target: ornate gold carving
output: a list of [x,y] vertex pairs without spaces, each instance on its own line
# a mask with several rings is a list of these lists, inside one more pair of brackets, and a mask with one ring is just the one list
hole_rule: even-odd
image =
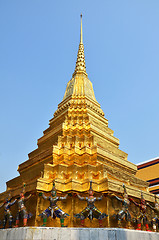
[[[52,188],[52,182],[55,180],[57,192],[61,194],[67,192],[84,194],[89,188],[89,183],[92,179],[95,194],[107,194],[111,192],[115,192],[119,194],[123,192],[122,184],[125,183],[129,195],[140,199],[140,191],[144,190],[145,199],[152,202],[154,198],[148,191],[148,183],[135,177],[137,167],[133,164],[127,161],[127,154],[119,149],[119,139],[113,136],[114,132],[108,126],[108,121],[105,117],[99,103],[96,101],[91,81],[88,78],[86,71],[83,40],[82,35],[82,21],[81,24],[81,36],[75,70],[71,80],[68,82],[64,96],[63,101],[58,105],[58,109],[54,112],[54,117],[50,120],[48,129],[44,130],[44,135],[38,141],[38,148],[29,154],[29,160],[19,165],[18,169],[20,176],[7,182],[7,192],[0,194],[0,202],[4,200],[10,190],[14,198],[19,194],[24,180],[26,183],[26,191],[30,191],[35,193],[34,203],[35,209],[33,225],[40,225],[41,220],[38,216],[46,207],[46,203],[38,197],[38,191],[50,192]],[[69,197],[66,201],[62,203],[62,210],[66,208],[66,212],[71,212],[70,217],[67,221],[67,226],[77,226],[77,222],[73,218],[75,212],[80,212],[85,204],[74,197]],[[104,197],[101,203],[97,203],[98,208],[110,215],[105,222],[105,226],[117,226],[117,223],[111,217],[116,209],[119,210],[120,206],[114,199],[114,210],[110,197]],[[50,222],[48,226],[59,226],[58,221]],[[87,226],[97,226],[97,222],[90,223],[86,221]]]

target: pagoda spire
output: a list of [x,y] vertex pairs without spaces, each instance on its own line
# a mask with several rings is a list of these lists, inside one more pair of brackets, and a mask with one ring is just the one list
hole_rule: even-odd
[[[81,15],[81,19],[80,36],[80,40],[78,52],[77,57],[76,65],[75,70],[70,81],[67,83],[67,87],[64,96],[63,101],[70,97],[77,98],[86,97],[96,102],[96,104],[98,104],[96,100],[91,81],[88,78],[88,76],[86,72],[85,60],[84,49],[83,41],[82,22],[82,13]],[[102,113],[103,115],[103,111],[101,109]]]
[[81,23],[80,36],[80,44],[83,44],[83,38],[82,25],[82,14],[80,15],[81,17]]
[[79,16],[81,16],[81,20],[80,35],[80,40],[78,52],[77,57],[76,65],[75,70],[73,74],[73,76],[74,76],[79,73],[79,74],[83,74],[87,76],[85,62],[84,48],[83,41],[82,23],[82,14]]

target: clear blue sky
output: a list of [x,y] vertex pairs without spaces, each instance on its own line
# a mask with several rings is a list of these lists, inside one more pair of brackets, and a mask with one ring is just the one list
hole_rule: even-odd
[[41,137],[58,105],[62,100],[67,83],[71,78],[75,65],[79,41],[80,25],[80,13],[83,12],[83,30],[87,73],[93,84],[96,98],[101,105],[106,117],[109,121],[109,127],[114,130],[114,135],[120,139],[120,149],[128,153],[128,160],[132,162],[137,163],[159,156],[159,83],[159,0],[152,0],[105,0],[95,1],[89,0],[71,1],[35,0],[0,0],[0,7],[0,133],[0,191],[5,191],[5,182],[18,175],[17,169],[19,164],[28,159],[28,153],[36,148],[37,139]]

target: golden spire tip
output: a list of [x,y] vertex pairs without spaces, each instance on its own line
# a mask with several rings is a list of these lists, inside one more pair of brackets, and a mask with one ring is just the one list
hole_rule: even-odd
[[78,52],[77,57],[76,65],[75,70],[73,74],[73,78],[74,77],[76,73],[81,73],[85,75],[86,76],[87,76],[85,62],[84,49],[83,40],[82,25],[82,14],[80,15],[81,19],[81,23],[80,34],[80,40]]
[[81,18],[81,25],[80,38],[80,44],[83,44],[83,39],[82,26],[82,12],[80,16]]

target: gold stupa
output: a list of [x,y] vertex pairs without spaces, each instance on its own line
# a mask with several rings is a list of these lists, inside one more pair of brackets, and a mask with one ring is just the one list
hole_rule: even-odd
[[[153,195],[149,193],[148,187],[148,183],[135,177],[137,170],[137,166],[127,160],[127,154],[119,149],[119,140],[114,136],[114,132],[108,126],[108,120],[104,117],[104,113],[96,99],[91,81],[89,79],[86,70],[82,30],[82,16],[81,23],[80,40],[75,70],[70,81],[68,82],[64,96],[62,100],[49,123],[49,127],[43,132],[43,136],[37,142],[38,147],[28,155],[29,159],[18,166],[19,176],[7,182],[7,190],[0,194],[0,202],[4,201],[10,191],[13,198],[17,197],[22,189],[24,181],[26,185],[26,192],[31,192],[32,196],[26,203],[27,211],[33,213],[32,219],[28,221],[28,225],[39,226],[43,223],[38,215],[49,206],[49,202],[42,199],[38,193],[42,191],[49,196],[54,179],[57,191],[57,195],[63,195],[66,193],[73,193],[64,201],[58,202],[58,206],[71,215],[66,220],[66,225],[71,227],[80,225],[78,220],[74,218],[74,214],[78,213],[86,206],[86,202],[80,200],[72,195],[79,192],[81,196],[86,196],[88,193],[90,179],[94,190],[97,196],[104,194],[102,201],[95,203],[99,210],[108,214],[108,218],[104,220],[104,226],[109,227],[116,226],[116,222],[110,217],[120,208],[120,204],[116,201],[113,202],[108,193],[123,194],[123,189],[122,184],[125,184],[128,194],[135,199],[139,199],[141,195],[141,190],[143,191],[145,200],[153,202],[154,199]],[[47,225],[50,226],[60,226],[59,219],[53,220],[49,219]],[[88,227],[98,227],[97,219],[90,222],[89,220],[85,222]],[[16,215],[16,206],[12,206],[13,215]],[[2,218],[4,209],[0,209],[0,217]]]

